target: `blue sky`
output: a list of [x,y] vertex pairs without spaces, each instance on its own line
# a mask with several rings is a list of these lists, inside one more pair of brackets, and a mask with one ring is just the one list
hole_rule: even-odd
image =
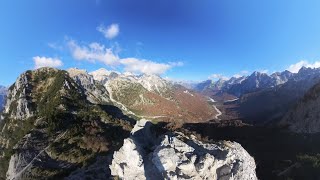
[[113,70],[122,71],[132,71],[136,73],[156,73],[169,78],[181,80],[204,80],[209,77],[232,76],[236,74],[245,74],[256,70],[272,72],[286,69],[290,66],[296,68],[302,65],[318,68],[320,56],[320,1],[314,0],[267,0],[263,1],[249,0],[201,0],[82,0],[33,0],[27,1],[5,0],[0,2],[0,84],[9,85],[13,83],[19,74],[26,70],[36,68],[35,60],[40,67],[42,62],[64,69],[75,67],[82,68],[92,71],[102,67]]

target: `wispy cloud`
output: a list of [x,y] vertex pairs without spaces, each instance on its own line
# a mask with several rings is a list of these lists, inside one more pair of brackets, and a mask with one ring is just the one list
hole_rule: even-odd
[[63,66],[63,62],[60,59],[56,58],[44,57],[36,56],[32,58],[34,59],[33,60],[35,64],[34,68],[37,69],[43,67],[59,67]]
[[232,77],[239,78],[241,77],[249,74],[249,71],[245,70],[243,70],[238,73],[233,75]]
[[302,67],[313,68],[319,68],[320,66],[320,61],[315,61],[314,63],[310,63],[307,61],[303,60],[301,61],[300,61],[295,64],[290,65],[287,69],[289,71],[293,73],[297,73]]
[[88,45],[79,45],[75,40],[69,40],[67,43],[71,53],[74,59],[78,60],[82,60],[94,63],[99,62],[103,63],[106,65],[114,67],[122,67],[124,71],[141,74],[141,73],[146,74],[157,74],[159,75],[164,73],[170,69],[174,67],[183,66],[183,62],[180,61],[176,62],[161,63],[150,60],[136,58],[132,57],[126,58],[121,58],[118,56],[118,52],[114,52],[119,48],[112,49],[114,48],[106,48],[105,46],[95,42]]
[[55,50],[63,51],[61,50],[63,50],[63,46],[60,45],[56,43],[48,43],[47,45],[51,48]]
[[219,79],[225,80],[230,79],[228,77],[221,74],[213,74],[208,77],[210,79],[216,79],[214,80]]
[[178,63],[159,63],[148,60],[133,58],[124,58],[126,59],[121,59],[121,64],[124,65],[124,70],[130,72],[135,73],[154,74],[159,74],[159,75],[164,73],[168,70],[178,65],[181,65]]
[[102,24],[97,27],[97,31],[101,32],[105,37],[105,38],[110,39],[112,39],[116,37],[116,35],[117,37],[120,31],[119,25],[117,24],[111,24],[110,26],[106,27]]

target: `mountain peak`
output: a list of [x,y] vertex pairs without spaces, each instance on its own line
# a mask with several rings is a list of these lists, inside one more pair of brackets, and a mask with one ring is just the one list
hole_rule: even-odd
[[82,69],[75,68],[71,68],[66,71],[70,74],[71,77],[76,76],[80,74],[88,74],[88,72],[86,70]]

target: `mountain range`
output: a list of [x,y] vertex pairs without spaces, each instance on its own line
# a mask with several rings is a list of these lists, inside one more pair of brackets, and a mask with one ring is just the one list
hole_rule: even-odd
[[111,101],[116,104],[125,111],[131,114],[150,119],[172,122],[172,121],[179,122],[187,122],[206,121],[214,118],[217,113],[218,113],[212,105],[208,104],[208,99],[204,96],[194,91],[188,89],[180,85],[174,84],[156,75],[148,75],[146,74],[137,76],[129,73],[125,73],[123,74],[115,72],[111,72],[104,69],[101,69],[90,73],[96,81],[101,83],[109,92]]
[[[168,101],[172,102],[171,112],[177,109],[188,108],[184,111],[178,110],[169,114],[172,120],[176,116],[178,121],[192,122],[184,118],[197,116],[197,109],[188,109],[189,101],[183,102],[186,97],[205,107],[214,109],[203,96],[180,86],[175,86],[156,76],[145,75],[139,76],[128,74],[109,73],[104,70],[95,71],[90,74],[83,70],[71,69],[67,71],[50,68],[41,68],[33,71],[27,71],[19,76],[15,83],[8,90],[5,106],[0,121],[0,179],[41,179],[45,177],[49,179],[107,179],[112,178],[147,179],[151,178],[160,179],[202,178],[206,177],[222,179],[234,177],[238,179],[247,178],[256,179],[255,166],[254,160],[240,144],[233,142],[202,142],[194,136],[184,134],[161,123],[168,120],[159,118],[157,122],[143,119],[144,111],[144,103],[151,106],[157,102]],[[161,108],[150,113],[166,112]],[[141,108],[139,114],[130,114],[137,111],[136,106]],[[168,166],[169,159],[175,166]],[[215,113],[207,115],[208,119]],[[204,121],[200,117],[199,121]]]
[[[288,71],[279,72],[269,75],[265,73],[255,72],[250,75],[236,78],[234,77],[228,80],[223,80],[221,79],[217,81],[207,80],[196,85],[194,90],[221,103],[221,108],[225,108],[227,112],[232,110],[232,114],[237,114],[235,118],[239,118],[246,122],[257,124],[269,124],[281,120],[287,112],[291,110],[308,91],[313,86],[320,82],[320,68],[310,68],[302,67],[298,73],[292,73]],[[232,104],[231,108],[228,107]]]
[[[281,171],[268,168],[264,150],[253,145],[258,142],[254,137],[265,138],[267,143],[277,135],[281,144],[293,133],[320,133],[319,112],[318,108],[320,96],[320,69],[302,68],[297,74],[286,71],[270,75],[263,73],[255,72],[248,76],[215,81],[208,80],[187,88],[178,83],[172,82],[155,75],[123,73],[101,69],[89,73],[85,70],[73,68],[66,71],[52,68],[41,68],[22,73],[10,88],[1,87],[2,96],[5,100],[0,122],[0,179],[40,179],[44,177],[51,179],[104,179],[108,178],[133,179],[202,179],[206,177],[210,179],[257,179],[255,168],[257,160],[260,178],[265,179],[265,172],[273,172],[286,173],[285,177],[292,177],[291,167],[295,164],[287,163]],[[285,135],[281,132],[270,136],[269,127],[274,128],[284,128]],[[239,143],[233,142],[229,135],[241,131],[235,138],[245,145],[246,150]],[[214,139],[224,126],[222,139],[213,141],[207,138]],[[281,151],[274,151],[271,157],[283,155]],[[283,159],[278,159],[276,166],[283,165]],[[304,172],[296,166],[297,172]]]

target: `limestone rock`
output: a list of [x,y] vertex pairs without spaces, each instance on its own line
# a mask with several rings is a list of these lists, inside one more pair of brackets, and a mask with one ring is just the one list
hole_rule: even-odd
[[155,140],[153,146],[146,146],[141,140],[141,135],[146,135],[146,133],[137,133],[140,131],[148,131],[146,125],[144,129],[141,129],[141,123],[138,123],[134,129],[135,131],[131,137],[124,140],[124,145],[119,151],[115,153],[110,169],[113,176],[117,176],[121,179],[197,179],[223,179],[246,180],[253,180],[257,179],[255,171],[256,166],[254,160],[240,144],[233,142],[224,141],[213,144],[202,143],[194,137],[189,137],[179,132],[171,133],[167,133]]

